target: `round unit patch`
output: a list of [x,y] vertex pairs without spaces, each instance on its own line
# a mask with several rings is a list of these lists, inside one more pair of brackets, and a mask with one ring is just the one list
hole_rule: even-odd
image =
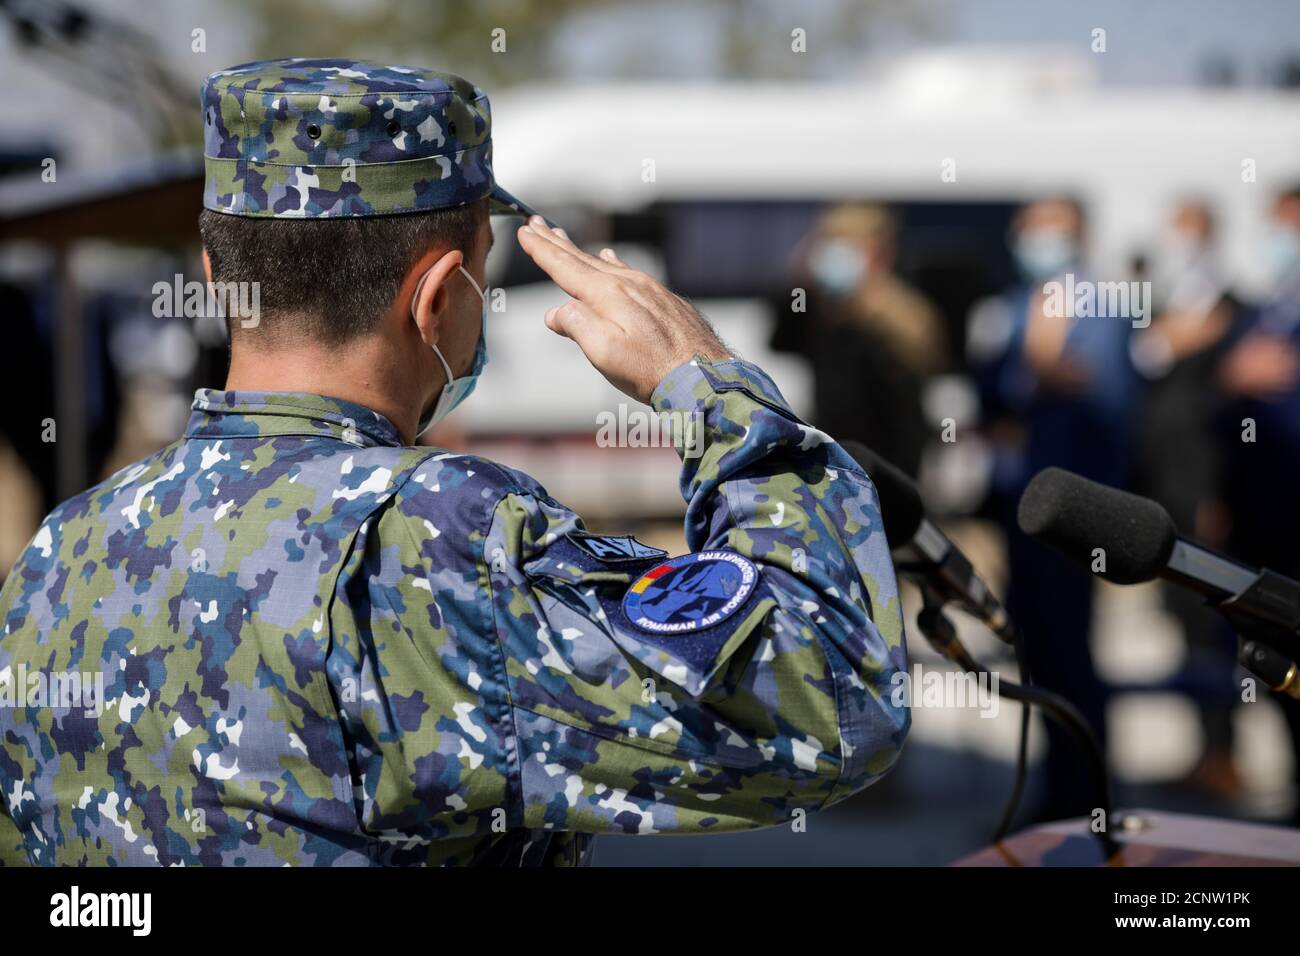
[[758,569],[749,559],[730,551],[704,551],[673,558],[651,569],[634,582],[623,598],[623,610],[630,622],[639,629],[657,634],[678,634],[709,628],[727,619],[741,607],[754,591],[758,581]]

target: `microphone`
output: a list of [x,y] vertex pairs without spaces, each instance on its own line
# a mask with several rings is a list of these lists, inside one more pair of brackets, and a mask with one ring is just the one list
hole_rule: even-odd
[[941,603],[952,603],[982,622],[1004,642],[1014,643],[1012,622],[1001,604],[974,570],[970,562],[942,531],[927,518],[919,489],[907,475],[860,443],[849,440],[839,443],[864,469],[877,489],[886,537],[893,551],[900,554],[899,571],[934,593]]
[[[1054,466],[1036,474],[1027,487],[1018,506],[1018,523],[1022,531],[1116,584],[1132,584],[1161,578],[1198,592],[1225,615],[1242,636],[1284,650],[1292,658],[1300,652],[1300,583],[1267,569],[1254,568],[1179,537],[1173,521],[1163,507],[1151,500],[1092,481]],[[1249,644],[1242,654],[1260,666],[1256,673],[1284,673],[1289,662],[1270,654],[1269,648]],[[1294,672],[1286,683],[1299,689]]]
[[[1132,584],[1163,578],[1193,589],[1217,603],[1239,595],[1257,581],[1262,572],[1179,537],[1174,522],[1162,506],[1152,500],[1098,483],[1054,466],[1039,473],[1030,481],[1018,505],[1018,524],[1026,534],[1049,545],[1076,562],[1094,568],[1099,577],[1118,584]],[[1300,606],[1277,622],[1292,630],[1300,625]]]
[[1151,500],[1097,483],[1052,466],[1036,474],[1023,493],[1018,506],[1018,524],[1024,533],[1050,546],[1078,562],[1093,566],[1098,575],[1116,584],[1131,584],[1154,579],[1166,567],[1178,539],[1174,522],[1163,507]]

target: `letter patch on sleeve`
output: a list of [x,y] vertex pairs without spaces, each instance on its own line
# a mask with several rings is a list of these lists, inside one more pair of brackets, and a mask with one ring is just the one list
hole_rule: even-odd
[[596,535],[579,531],[568,532],[567,537],[578,549],[591,557],[604,562],[631,561],[644,561],[668,556],[666,551],[643,544],[630,535]]

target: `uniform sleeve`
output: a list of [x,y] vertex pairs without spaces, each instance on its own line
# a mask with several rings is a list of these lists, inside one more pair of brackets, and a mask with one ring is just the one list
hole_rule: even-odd
[[[687,503],[686,534],[692,554],[672,559],[627,548],[592,547],[576,515],[538,489],[509,492],[497,504],[484,545],[496,632],[501,640],[514,730],[523,826],[538,828],[635,833],[729,830],[776,823],[838,801],[882,776],[897,758],[909,725],[909,713],[891,700],[891,677],[906,665],[898,593],[873,487],[861,469],[827,436],[799,421],[762,370],[746,363],[697,361],[679,367],[660,384],[651,401],[664,420],[683,425],[681,490]],[[733,579],[731,600],[706,601],[699,571]],[[641,600],[654,590],[658,574],[676,583],[657,588],[658,619],[647,620]],[[689,611],[701,602],[714,614],[692,618]]]
[[29,861],[25,849],[25,844],[20,832],[14,822],[8,815],[5,805],[6,801],[0,797],[0,867],[20,865],[27,865]]

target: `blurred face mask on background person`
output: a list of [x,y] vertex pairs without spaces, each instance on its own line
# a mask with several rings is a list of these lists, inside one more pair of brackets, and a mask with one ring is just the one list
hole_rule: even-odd
[[[471,275],[462,266],[457,267],[469,282],[482,301],[480,316],[480,330],[474,358],[466,374],[454,379],[448,362],[436,344],[431,347],[444,368],[447,380],[432,406],[421,416],[417,428],[416,440],[455,409],[472,393],[488,360],[486,341],[486,329],[488,306],[486,287],[481,290]],[[416,319],[416,304],[421,289],[429,274],[427,271],[417,285],[411,304],[412,319]]]
[[1078,249],[1077,241],[1064,230],[1039,228],[1021,232],[1015,238],[1012,251],[1017,264],[1023,274],[1031,281],[1043,281],[1061,273],[1074,262]]
[[1290,226],[1275,223],[1270,229],[1265,241],[1264,254],[1272,280],[1276,286],[1281,287],[1293,284],[1300,278],[1300,231]]
[[809,265],[813,278],[824,291],[833,295],[846,295],[858,288],[868,275],[869,264],[866,254],[854,243],[844,240],[831,239],[818,242],[809,254]]
[[1175,278],[1193,267],[1202,256],[1207,244],[1198,236],[1177,230],[1168,231],[1158,240],[1155,252],[1157,271],[1164,277]]

